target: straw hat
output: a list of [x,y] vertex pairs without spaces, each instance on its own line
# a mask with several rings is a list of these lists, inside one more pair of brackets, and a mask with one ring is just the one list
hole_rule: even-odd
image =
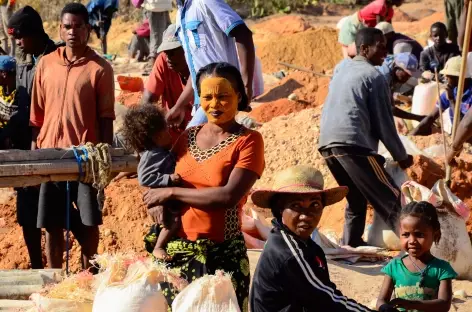
[[[453,76],[460,76],[461,64],[462,59],[461,56],[457,56],[449,59],[446,63],[444,69],[440,71],[440,74],[444,75]],[[470,73],[467,71],[465,76],[466,78],[470,78]]]
[[280,172],[276,175],[272,189],[268,190],[256,190],[251,194],[251,198],[254,204],[262,208],[270,208],[270,199],[277,194],[304,194],[309,195],[320,194],[324,194],[325,200],[325,205],[328,206],[340,201],[345,197],[348,192],[348,188],[343,186],[328,189],[324,189],[324,180],[320,171],[308,166],[294,166]]

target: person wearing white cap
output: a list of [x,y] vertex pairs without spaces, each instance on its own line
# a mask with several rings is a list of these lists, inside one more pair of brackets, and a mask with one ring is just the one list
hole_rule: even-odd
[[[394,104],[395,93],[403,93],[410,90],[413,86],[406,84],[410,81],[420,77],[421,73],[418,69],[418,60],[413,54],[406,52],[397,54],[394,56],[388,56],[384,61],[383,66],[377,66],[377,68],[386,80],[390,88],[392,96],[392,104]],[[402,110],[395,106],[393,106],[393,115],[398,118],[412,120],[421,121],[425,116],[416,115]]]
[[[439,109],[445,110],[451,107],[453,107],[456,101],[459,78],[461,66],[461,58],[459,55],[448,60],[444,68],[440,73],[446,77],[447,82],[446,91],[443,92],[440,97],[440,103],[436,104],[437,108],[429,115],[423,119],[419,125],[410,133],[413,135],[428,135],[432,133],[432,128],[434,123],[439,116]],[[467,71],[464,87],[464,92],[462,98],[460,109],[460,113],[461,119],[469,112],[472,105],[472,80],[470,75]],[[451,123],[453,123],[454,113],[453,109],[450,109],[450,115]]]
[[403,34],[395,32],[393,27],[391,23],[385,22],[381,22],[376,25],[376,28],[382,31],[387,41],[387,48],[388,54],[393,54],[395,55],[399,53],[408,52],[412,53],[419,61],[420,55],[423,50],[423,48],[420,43],[413,39]]

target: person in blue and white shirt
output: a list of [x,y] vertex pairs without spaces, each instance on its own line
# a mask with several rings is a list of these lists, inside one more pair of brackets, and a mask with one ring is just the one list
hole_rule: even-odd
[[176,18],[177,33],[184,49],[186,58],[191,75],[186,87],[176,104],[168,113],[167,118],[170,125],[180,125],[185,115],[185,107],[194,99],[193,118],[187,127],[195,126],[206,122],[206,117],[200,106],[199,99],[195,82],[196,74],[201,68],[211,63],[220,62],[227,62],[240,69],[248,96],[251,100],[253,93],[253,82],[255,62],[255,50],[251,31],[237,13],[223,0],[177,0],[178,12]]
[[[411,135],[428,135],[432,133],[434,123],[439,116],[439,109],[444,111],[449,109],[449,115],[451,124],[454,124],[454,110],[453,108],[456,102],[460,71],[461,67],[461,56],[457,56],[449,59],[444,68],[440,73],[446,77],[447,83],[446,89],[440,96],[440,100],[436,105],[436,109],[423,119],[417,127],[412,131]],[[464,84],[464,89],[461,101],[460,110],[460,118],[461,120],[468,112],[472,106],[472,81],[470,73],[466,72]]]

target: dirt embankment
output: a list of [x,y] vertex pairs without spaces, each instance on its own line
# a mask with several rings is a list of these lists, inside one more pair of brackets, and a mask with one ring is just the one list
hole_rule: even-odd
[[312,29],[286,36],[278,36],[272,39],[259,42],[256,39],[256,52],[262,63],[263,72],[269,73],[276,72],[285,68],[277,63],[284,62],[308,68],[318,72],[323,72],[327,70],[331,70],[342,58],[341,50],[337,43],[337,30],[325,27]]
[[[312,74],[297,71],[291,72],[274,87],[267,91],[256,100],[260,104],[248,115],[259,122],[267,122],[278,116],[288,115],[305,109],[318,107],[323,104],[327,95],[330,79],[326,77],[316,77]],[[289,100],[288,97],[294,93],[295,99]]]
[[[98,249],[98,253],[124,251],[133,251],[144,254],[144,247],[143,238],[152,223],[147,214],[147,210],[142,200],[142,194],[139,186],[136,180],[127,180],[116,183],[112,183],[106,190],[106,200],[103,215],[103,224],[100,228],[100,241]],[[12,190],[1,189],[11,195],[0,204],[0,220],[3,220],[4,225],[0,227],[0,269],[25,269],[29,268],[29,260],[28,253],[23,238],[21,228],[16,221],[16,199]],[[80,247],[71,234],[71,252],[70,267],[72,271],[76,271],[80,270]],[[46,259],[43,254],[43,262],[46,263]],[[43,251],[44,249],[44,234],[43,236]],[[65,262],[65,252],[64,254],[64,264]]]

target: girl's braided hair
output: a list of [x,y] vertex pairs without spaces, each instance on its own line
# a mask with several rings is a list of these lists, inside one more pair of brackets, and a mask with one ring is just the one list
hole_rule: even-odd
[[405,206],[401,211],[400,220],[408,216],[416,217],[427,224],[432,228],[434,233],[439,233],[435,237],[435,243],[437,244],[441,237],[441,232],[440,225],[437,212],[435,207],[431,203],[424,201],[417,202],[413,201]]

